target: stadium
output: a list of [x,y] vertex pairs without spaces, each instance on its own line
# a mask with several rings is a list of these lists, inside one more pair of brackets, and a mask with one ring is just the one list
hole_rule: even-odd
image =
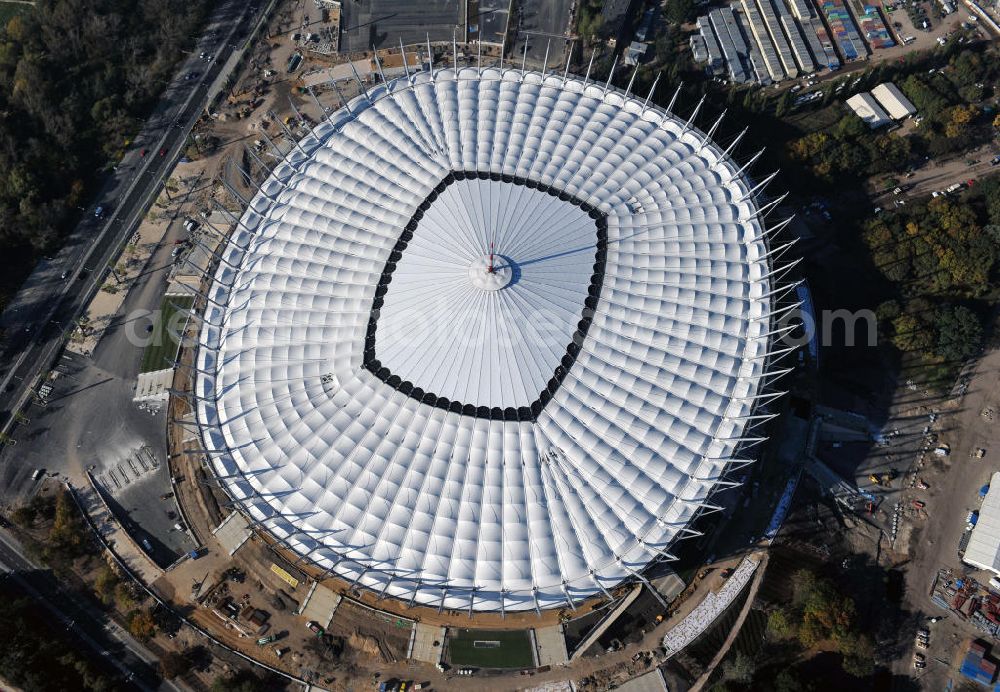
[[261,185],[222,249],[207,292],[196,358],[197,423],[216,480],[257,529],[266,532],[301,563],[385,598],[442,609],[507,612],[569,607],[635,579],[653,562],[671,559],[674,542],[697,533],[691,524],[713,504],[731,471],[749,462],[762,405],[777,394],[769,387],[778,287],[757,190],[734,159],[692,123],[627,92],[577,76],[495,68],[433,69],[426,69],[378,86],[333,113],[292,148]]

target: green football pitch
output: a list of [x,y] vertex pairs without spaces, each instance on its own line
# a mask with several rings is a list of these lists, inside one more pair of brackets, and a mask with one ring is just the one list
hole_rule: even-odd
[[499,631],[456,629],[449,629],[448,644],[449,660],[452,665],[488,668],[499,668],[518,669],[534,667],[534,660],[529,633],[525,631]]

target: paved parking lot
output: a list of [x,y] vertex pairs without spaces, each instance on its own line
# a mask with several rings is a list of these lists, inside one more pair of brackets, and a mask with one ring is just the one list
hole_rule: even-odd
[[66,352],[57,362],[46,399],[27,408],[26,419],[13,430],[18,445],[0,450],[0,497],[6,505],[17,505],[36,492],[40,481],[31,478],[37,469],[69,480],[77,488],[89,487],[88,470],[97,478],[113,508],[138,542],[147,537],[152,547],[152,557],[159,565],[167,565],[194,545],[182,531],[175,530],[177,508],[173,499],[160,499],[172,490],[165,455],[166,412],[137,407],[132,399],[143,350],[138,336],[144,335],[152,322],[149,312],[157,308],[165,289],[172,245],[183,233],[180,221],[171,224],[142,274],[135,280],[121,308],[90,357]]
[[475,36],[477,30],[481,42],[500,44],[503,40],[509,17],[510,0],[471,0],[469,4],[470,12],[470,36]]
[[409,0],[349,0],[343,4],[341,24],[341,52],[345,53],[370,50],[373,45],[380,48],[398,46],[400,38],[407,45],[424,43],[429,35],[431,41],[451,41],[454,31],[461,42],[465,29],[465,0],[423,0],[416,2]]
[[525,0],[520,5],[517,29],[517,36],[512,57],[515,62],[519,63],[523,56],[526,44],[528,63],[540,67],[545,57],[546,49],[551,39],[548,64],[550,67],[564,64],[564,52],[567,42],[564,37],[569,28],[570,10],[574,0]]

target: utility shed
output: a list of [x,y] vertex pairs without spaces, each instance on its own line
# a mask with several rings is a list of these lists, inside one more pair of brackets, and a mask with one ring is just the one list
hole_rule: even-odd
[[983,569],[989,570],[1000,576],[1000,471],[993,474],[990,485],[979,511],[979,517],[973,530],[963,558],[964,563]]
[[855,95],[848,99],[846,103],[870,128],[874,129],[892,122],[888,115],[872,95],[868,92],[863,92]]
[[914,106],[901,91],[900,89],[890,82],[886,82],[875,87],[871,92],[890,117],[896,120],[900,120],[914,115],[918,112]]

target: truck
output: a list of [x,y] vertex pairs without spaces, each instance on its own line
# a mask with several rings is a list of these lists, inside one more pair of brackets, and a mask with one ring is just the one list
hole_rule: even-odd
[[948,194],[952,194],[962,189],[964,184],[960,183],[955,183],[946,188],[945,192]]

